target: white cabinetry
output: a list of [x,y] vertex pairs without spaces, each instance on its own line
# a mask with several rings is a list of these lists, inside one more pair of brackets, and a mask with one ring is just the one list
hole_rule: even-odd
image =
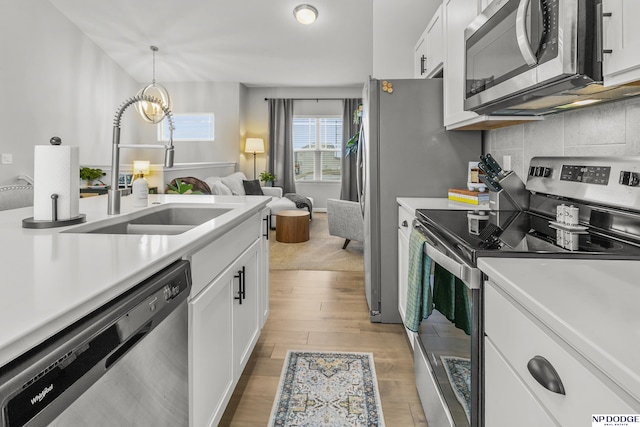
[[444,124],[447,130],[455,129],[462,130],[485,130],[514,125],[533,120],[542,120],[541,116],[528,118],[507,116],[481,116],[473,112],[464,110],[465,51],[464,42],[464,30],[478,14],[477,2],[471,3],[467,0],[444,0],[442,7],[442,16],[444,28]]
[[270,208],[266,207],[262,213],[261,245],[262,245],[259,257],[260,261],[260,276],[262,280],[259,291],[260,296],[259,305],[260,312],[259,319],[261,329],[264,325],[269,315],[269,267],[270,245],[269,237],[270,227]]
[[427,76],[426,64],[427,58],[427,30],[425,30],[420,37],[414,48],[414,78],[426,78]]
[[235,387],[256,343],[267,312],[264,307],[263,284],[268,281],[268,269],[264,270],[264,252],[263,233],[266,229],[261,218],[266,213],[262,212],[255,215],[195,253],[191,257],[193,285],[189,305],[189,377],[190,427],[216,426],[219,422]]
[[442,6],[439,6],[427,27],[420,37],[414,48],[414,74],[415,78],[431,78],[436,76],[443,70],[444,54],[443,26],[442,13]]
[[603,70],[605,86],[619,85],[640,80],[640,39],[637,32],[637,24],[640,19],[640,2],[636,0],[603,0],[603,13],[611,16],[603,16],[603,49],[612,51],[603,55]]
[[435,76],[443,70],[444,58],[444,41],[442,11],[442,5],[440,5],[431,20],[426,30],[426,42],[427,46],[426,73],[427,79]]
[[[408,285],[409,245],[409,241],[414,213],[402,206],[399,206],[398,211],[398,308],[403,324],[405,320]],[[410,343],[414,348],[414,338],[416,334],[405,327]]]
[[[615,390],[617,386],[598,369],[574,350],[572,346],[543,325],[533,314],[529,312],[492,282],[488,281],[485,286],[485,424],[493,427],[514,426],[514,418],[508,416],[509,413],[520,414],[517,424],[521,426],[524,418],[531,417],[532,425],[561,425],[566,427],[583,426],[592,414],[627,414],[636,412]],[[545,386],[534,377],[534,364],[538,366],[537,372],[546,373]],[[549,390],[561,382],[565,394]]]

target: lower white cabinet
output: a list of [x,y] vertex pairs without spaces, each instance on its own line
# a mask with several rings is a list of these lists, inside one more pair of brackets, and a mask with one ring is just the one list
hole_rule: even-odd
[[189,303],[189,400],[190,404],[189,423],[191,427],[217,426],[258,339],[268,311],[268,244],[264,235],[268,225],[261,220],[269,214],[261,211],[232,230],[191,255],[193,285]]
[[[405,321],[407,299],[408,283],[409,251],[409,239],[412,228],[412,222],[414,217],[414,213],[408,209],[404,208],[403,206],[399,206],[398,211],[398,290],[398,308],[402,321]],[[413,348],[415,333],[405,328],[410,342]]]
[[[595,366],[574,351],[570,344],[545,327],[536,317],[489,280],[485,286],[485,425],[493,427],[506,427],[516,425],[560,425],[566,427],[577,427],[589,424],[592,414],[633,414],[638,413],[625,399],[615,385]],[[528,415],[533,419],[532,424],[523,424]],[[514,419],[509,417],[511,413],[525,415]],[[560,383],[564,392],[558,392]]]
[[226,273],[221,275],[194,299],[189,302],[189,349],[190,427],[217,425],[233,392],[234,385],[233,340],[233,302],[234,295],[233,270],[229,269]]

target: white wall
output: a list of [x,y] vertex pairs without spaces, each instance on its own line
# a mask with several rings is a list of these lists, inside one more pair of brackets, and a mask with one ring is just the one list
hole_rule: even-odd
[[[304,88],[285,87],[275,88],[263,88],[251,87],[247,88],[246,107],[242,128],[246,131],[244,137],[258,137],[264,139],[267,150],[266,154],[258,154],[256,160],[257,173],[267,169],[268,144],[268,103],[264,98],[360,98],[362,94],[362,86],[343,88],[320,88],[316,87]],[[314,198],[314,209],[326,210],[326,198],[339,198],[340,192],[340,182],[336,183],[296,183],[296,193]],[[342,101],[301,101],[294,102],[294,113],[305,114],[336,114],[342,114]],[[244,141],[243,139],[239,162],[240,168],[250,179],[253,175],[253,155],[244,153]]]
[[511,156],[512,169],[525,181],[530,159],[535,156],[640,156],[640,96],[632,99],[590,107],[579,110],[548,116],[542,121],[488,131],[484,136],[484,152],[490,152],[499,162],[503,162],[503,156]]
[[[136,82],[108,57],[50,4],[47,0],[0,1],[0,76],[2,80],[0,86],[0,152],[13,154],[13,165],[0,165],[0,185],[14,183],[18,175],[25,174],[33,177],[33,154],[35,145],[48,145],[52,136],[62,137],[63,144],[80,146],[80,165],[104,164],[110,160],[113,116],[121,103],[136,91]],[[135,135],[135,126],[122,129],[122,137]]]
[[373,65],[372,76],[376,78],[393,79],[414,78],[414,47],[420,36],[426,28],[437,8],[442,2],[441,0],[373,0]]
[[[214,113],[215,131],[214,142],[175,141],[175,163],[211,162],[238,162],[241,136],[241,107],[240,84],[235,82],[227,83],[215,82],[197,83],[163,83],[172,98],[172,112],[176,114],[185,113]],[[133,159],[142,160],[150,160],[152,164],[162,164],[164,160],[164,150],[141,149],[139,150],[123,150],[122,155],[123,163],[132,163]],[[144,124],[139,126],[138,141],[132,143],[146,143],[157,144],[157,126]]]

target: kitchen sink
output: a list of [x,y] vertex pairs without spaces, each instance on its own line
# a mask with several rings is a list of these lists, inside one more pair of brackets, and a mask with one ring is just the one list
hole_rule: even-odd
[[113,234],[138,234],[171,235],[180,234],[232,210],[232,208],[224,208],[201,204],[188,204],[182,205],[168,204],[141,211],[135,212],[130,214],[91,223],[64,231],[66,233]]

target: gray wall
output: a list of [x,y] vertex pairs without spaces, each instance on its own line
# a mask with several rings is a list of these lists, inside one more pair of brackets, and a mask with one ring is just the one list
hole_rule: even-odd
[[500,163],[504,155],[511,156],[512,168],[522,179],[526,178],[526,172],[530,159],[535,156],[640,156],[640,97],[632,99],[590,107],[547,117],[542,121],[488,131],[484,136],[484,152],[490,152]]
[[[102,164],[110,157],[113,115],[120,104],[139,89],[137,83],[62,15],[46,0],[0,1],[0,58],[0,100],[0,152],[13,154],[13,164],[7,165],[0,164],[0,185],[14,183],[18,175],[33,175],[33,154],[35,145],[48,145],[52,136],[61,136],[65,145],[80,146],[80,165]],[[132,138],[136,129],[135,124],[122,129],[122,136]]]

